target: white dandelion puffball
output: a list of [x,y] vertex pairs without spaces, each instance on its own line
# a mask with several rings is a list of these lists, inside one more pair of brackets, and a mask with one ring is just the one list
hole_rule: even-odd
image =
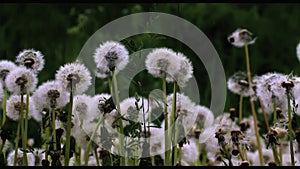
[[247,75],[245,72],[239,71],[235,73],[230,77],[229,78],[227,82],[227,86],[229,90],[233,93],[240,95],[243,95],[243,97],[247,97],[254,94],[254,92],[253,90],[249,90],[249,86],[248,82]]
[[31,69],[36,73],[41,71],[44,67],[44,65],[45,63],[43,54],[39,51],[38,51],[31,49],[28,49],[21,51],[16,58],[16,62],[20,64],[21,65],[25,66],[26,68]]
[[214,115],[212,111],[208,108],[204,106],[198,105],[196,105],[195,108],[195,112],[197,115],[196,124],[202,128],[206,128],[212,126],[214,122]]
[[101,43],[99,47],[96,50],[93,56],[95,62],[97,67],[96,76],[100,78],[105,78],[109,76],[111,76],[111,73],[114,69],[116,74],[117,73],[121,70],[123,70],[128,63],[129,61],[129,55],[128,51],[125,47],[125,46],[118,42],[114,41],[108,41]]
[[69,93],[64,90],[63,89],[61,85],[58,81],[49,81],[42,83],[33,94],[33,98],[37,106],[39,104],[38,108],[39,107],[44,108],[60,108],[65,106],[69,101]]
[[73,101],[73,112],[76,113],[79,119],[82,120],[86,121],[91,119],[95,117],[99,117],[100,115],[100,110],[98,110],[96,102],[91,98],[93,97],[83,94],[79,95],[74,96]]
[[288,77],[289,76],[278,73],[268,73],[258,77],[256,83],[256,94],[261,100],[265,109],[266,113],[273,113],[274,101],[276,105],[276,107],[279,107],[284,113],[287,109],[287,101],[286,90],[283,86],[282,88],[282,83],[288,81]]
[[190,139],[188,144],[184,144],[182,148],[182,157],[181,162],[183,166],[190,166],[194,165],[194,164],[199,157],[199,154],[198,147],[195,140],[194,139]]
[[[7,165],[9,166],[13,166],[15,153],[15,150],[13,150],[8,154],[7,159]],[[27,156],[28,166],[35,166],[35,158],[34,154],[31,153],[27,153]],[[17,155],[17,161],[16,166],[23,166],[22,162],[23,156],[23,151],[22,151],[19,149],[18,148]]]
[[18,67],[10,72],[7,76],[5,82],[9,91],[15,94],[26,94],[28,90],[28,92],[32,92],[35,90],[38,80],[35,73],[34,73],[30,70],[22,66],[20,67]]
[[91,79],[92,79],[91,75],[89,71],[85,66],[85,65],[78,63],[69,63],[62,66],[61,66],[55,75],[56,80],[60,82],[62,86],[65,90],[70,91],[71,89],[71,83],[73,87],[74,94],[81,94],[85,92],[89,87],[91,84]]
[[180,63],[178,60],[177,54],[172,50],[167,48],[159,48],[155,49],[147,55],[147,57],[145,61],[146,68],[150,74],[151,74],[155,77],[163,77],[165,74],[167,82],[174,82],[174,77],[179,67],[180,69]]
[[[11,95],[7,101],[6,110],[7,108],[7,116],[11,119],[15,121],[19,120],[20,118],[20,114],[22,106],[21,101],[21,96],[19,95]],[[32,97],[29,96],[29,107],[28,118],[30,119],[35,112],[36,110],[34,101],[33,101]],[[25,118],[26,106],[26,95],[23,95],[23,112]]]
[[298,60],[300,61],[300,44],[299,42],[296,48],[296,52]]
[[[143,117],[143,108],[144,110],[145,121],[148,121],[148,103],[147,99],[142,99],[141,97],[137,103],[137,100],[133,97],[132,97],[124,99],[120,104],[120,107],[122,116],[132,121],[137,122],[143,123],[144,122]],[[139,110],[137,109],[136,104],[136,102],[139,109]]]
[[192,79],[193,72],[193,68],[192,64],[188,58],[184,55],[182,53],[178,52],[177,55],[178,61],[180,66],[178,68],[174,75],[174,77],[177,83],[180,87],[185,87],[186,84],[191,77]]
[[6,86],[5,81],[7,75],[13,70],[17,68],[17,67],[14,62],[6,60],[1,60],[0,63],[0,80],[3,86]]
[[0,83],[0,104],[2,102],[4,97],[4,93],[2,83]]
[[[96,106],[97,104],[97,109],[101,110],[99,111],[105,113],[110,113],[112,111],[111,108],[107,108],[107,107],[111,107],[111,105],[106,105],[111,103],[105,103],[110,99],[111,95],[107,93],[103,93],[101,94],[97,94],[93,96],[93,98],[95,102]],[[105,112],[108,111],[110,112]]]
[[237,47],[242,47],[246,45],[244,44],[251,44],[255,43],[256,39],[257,38],[252,36],[254,35],[246,29],[242,29],[238,28],[237,30],[233,32],[229,37],[228,35],[228,41],[233,45]]

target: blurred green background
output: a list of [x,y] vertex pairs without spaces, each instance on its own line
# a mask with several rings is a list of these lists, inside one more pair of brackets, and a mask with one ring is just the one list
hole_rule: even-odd
[[[41,4],[35,3],[33,4],[0,4],[0,58],[14,61],[16,56],[21,50],[31,48],[41,51],[45,56],[45,68],[39,74],[39,84],[49,79],[54,79],[55,72],[61,65],[75,60],[84,44],[93,33],[110,21],[129,14],[141,12],[163,12],[176,15],[189,21],[195,25],[206,34],[219,54],[221,60],[223,64],[227,78],[235,72],[241,70],[246,70],[243,48],[235,48],[227,42],[227,36],[238,28],[246,28],[252,32],[258,37],[256,43],[250,46],[251,66],[252,74],[260,75],[265,73],[274,71],[288,74],[292,72],[298,76],[300,72],[300,67],[299,62],[296,56],[296,46],[300,40],[300,4],[224,4],[220,3],[216,4],[211,3],[207,4],[202,3],[188,4],[165,4],[161,3],[157,4],[78,4]],[[142,40],[145,48],[165,46],[184,53],[193,61],[194,70],[194,74],[200,87],[201,103],[203,105],[209,106],[210,102],[210,86],[208,76],[204,67],[191,50],[187,48],[182,44],[173,39],[168,39],[157,38],[154,43],[142,35],[138,37],[132,37],[132,40],[138,43]],[[135,77],[142,82],[145,92],[154,86],[160,86],[160,80],[153,78],[144,72]],[[232,107],[238,108],[238,102],[239,96],[233,94],[227,91],[227,98],[225,111]],[[97,92],[103,92],[107,91],[107,86],[99,80],[99,84],[97,88]],[[131,87],[135,89],[134,83]],[[134,48],[129,50],[133,52]]]

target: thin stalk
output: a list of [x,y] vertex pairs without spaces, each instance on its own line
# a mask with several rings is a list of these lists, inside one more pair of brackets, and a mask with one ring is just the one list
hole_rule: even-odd
[[110,78],[108,78],[108,85],[110,93],[113,94],[112,83]]
[[16,166],[18,151],[18,145],[20,134],[20,127],[21,125],[20,120],[18,123],[16,136],[15,141],[15,150],[14,159],[13,166]]
[[1,126],[3,127],[5,123],[6,119],[6,110],[7,96],[8,94],[7,89],[8,88],[4,87],[4,91],[3,106],[3,110],[2,125]]
[[122,122],[121,115],[122,117],[121,112],[120,105],[118,85],[117,82],[115,70],[113,70],[112,75],[113,91],[113,93],[115,97],[117,108],[118,120],[119,126],[119,130],[118,134],[119,136],[120,152],[120,166],[124,166],[125,164],[125,156],[124,158],[125,153],[124,146],[122,145],[124,142],[123,124]]
[[240,156],[243,162],[245,159],[243,153],[243,152],[238,144],[237,146],[239,153]]
[[94,153],[96,160],[97,166],[100,166],[100,163],[98,155],[97,148],[94,149]]
[[279,156],[277,150],[276,145],[273,143],[271,143],[271,145],[273,152],[274,159],[277,166],[282,166],[281,161],[278,156]]
[[77,166],[81,166],[81,147],[76,144],[76,148],[75,146],[76,150],[77,154],[76,152],[77,155],[76,156],[76,164]]
[[164,166],[171,166],[170,153],[170,141],[168,133],[168,120],[167,103],[167,95],[166,80],[166,76],[165,74],[163,78],[162,76],[162,83],[163,95],[164,111],[164,131],[165,151],[165,155]]
[[280,160],[282,163],[283,159],[283,153],[282,148],[283,150],[283,145],[280,141],[279,154]]
[[290,97],[289,93],[287,93],[288,109],[288,118],[289,122],[288,126],[289,136],[290,149],[291,159],[292,166],[295,166],[294,152],[293,148],[293,144],[294,132],[292,128],[292,123],[291,110],[290,101]]
[[104,116],[100,116],[100,117],[96,125],[96,127],[93,132],[89,140],[87,147],[87,149],[84,155],[85,166],[89,165],[88,164],[89,154],[92,144],[92,142],[99,127],[102,121],[103,117]]
[[49,139],[50,135],[49,126],[49,120],[48,118],[45,122],[45,143],[46,141],[45,148],[45,160],[48,160],[48,156],[50,154],[48,153],[49,149]]
[[243,94],[240,94],[239,107],[239,120],[240,124],[242,120],[242,116],[243,102]]
[[182,147],[179,147],[178,152],[178,162],[179,166],[181,166],[182,152]]
[[71,80],[71,82],[70,89],[71,87],[70,94],[70,102],[69,109],[67,117],[67,127],[66,136],[66,140],[65,145],[66,143],[65,154],[65,166],[68,166],[69,164],[70,156],[69,158],[70,152],[70,148],[71,132],[71,127],[72,121],[71,123],[72,117],[73,101],[73,85]]
[[176,136],[174,136],[176,132],[176,129],[173,124],[174,124],[176,111],[176,82],[174,82],[173,87],[173,94],[171,116],[170,123],[170,127],[175,129],[175,132],[174,130],[170,130],[169,137],[171,137],[172,143],[173,155],[174,155],[173,157],[174,161],[173,165],[176,165],[177,159],[177,152],[176,154],[177,149],[176,142],[176,138],[173,138]]
[[267,115],[266,114],[264,107],[260,98],[258,97],[259,102],[260,104],[264,119],[267,129],[267,131],[270,131],[270,128]]
[[[24,111],[23,112],[24,106],[23,108],[24,101],[23,94],[21,94],[21,106],[20,115],[21,127],[22,143],[22,149],[25,150],[26,150],[26,145],[25,126]],[[27,166],[27,153],[25,152],[23,153],[22,164],[25,166]]]
[[52,118],[52,123],[53,137],[53,148],[55,152],[57,148],[56,137],[56,128],[55,119],[56,121],[55,116],[55,110],[51,108],[51,114],[52,116],[51,120]]
[[[28,91],[27,90],[26,99],[26,109],[25,114],[26,112],[25,117],[25,132],[24,130],[25,134],[24,134],[25,136],[25,146],[27,145],[28,131],[28,122],[29,106],[29,99],[30,95]],[[24,153],[23,157],[24,155],[26,156],[25,163],[26,167],[28,164],[27,153]]]
[[[258,131],[257,123],[257,119],[256,115],[254,102],[252,98],[253,97],[251,93],[250,96],[250,101],[253,119],[254,123],[254,127],[256,138],[259,155],[260,163],[262,165],[264,165],[264,161],[263,156],[262,149],[260,141],[260,137]],[[250,64],[249,57],[248,44],[245,44],[246,63],[247,67],[248,82],[249,86],[249,90],[252,90],[252,84],[251,77]]]

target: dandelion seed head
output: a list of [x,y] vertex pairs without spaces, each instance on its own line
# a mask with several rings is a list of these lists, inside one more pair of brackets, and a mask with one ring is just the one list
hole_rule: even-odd
[[[136,97],[130,97],[125,99],[120,103],[120,107],[122,115],[122,116],[130,120],[143,123],[143,107],[144,109],[144,113],[146,120],[145,118],[146,122],[148,118],[148,110],[147,112],[148,107],[148,103],[147,99],[139,98],[138,102],[135,98]],[[126,123],[124,122],[125,124],[123,125],[126,125]]]
[[188,144],[185,144],[182,148],[182,157],[181,162],[183,166],[190,166],[194,165],[194,164],[199,157],[199,154],[198,147],[195,140],[194,139],[190,139]]
[[82,120],[86,121],[90,120],[95,117],[99,117],[100,116],[100,112],[97,107],[97,105],[93,98],[91,96],[84,94],[80,94],[82,95],[76,95],[73,99],[73,111],[76,115],[77,113],[78,118],[82,121]]
[[[14,160],[15,151],[13,150],[8,154],[7,159],[7,165],[9,166],[13,166]],[[17,154],[17,161],[16,166],[23,166],[22,162],[23,154],[24,154],[22,150],[18,149]],[[35,166],[35,156],[31,153],[27,153],[27,156],[28,166]]]
[[[174,82],[174,76],[180,66],[180,63],[178,62],[178,58],[176,53],[172,50],[167,48],[158,48],[156,49],[155,49],[147,55],[147,57],[145,61],[146,68],[150,74],[151,74],[155,77],[163,77],[165,74],[167,82]],[[188,72],[189,69],[185,70]]]
[[77,94],[81,94],[85,92],[89,87],[91,84],[91,79],[92,79],[91,75],[89,71],[85,66],[85,65],[78,63],[71,63],[67,64],[63,65],[65,66],[61,66],[55,75],[56,80],[60,82],[62,86],[65,90],[70,91],[71,89],[71,84],[73,85],[74,93]]
[[261,100],[265,109],[266,113],[272,113],[274,108],[274,100],[277,108],[278,107],[285,111],[287,110],[287,103],[286,90],[283,86],[282,88],[282,83],[288,81],[288,76],[278,73],[268,73],[258,77],[256,87],[256,93],[257,95]]
[[22,51],[21,51],[16,58],[16,62],[20,64],[21,65],[25,66],[26,68],[31,69],[36,73],[42,70],[44,66],[45,63],[43,54],[39,51],[38,51],[31,49],[27,49]]
[[95,62],[97,67],[96,76],[100,78],[105,78],[109,76],[111,76],[111,72],[115,69],[116,74],[117,73],[125,68],[129,61],[129,56],[128,51],[125,47],[125,46],[118,42],[114,41],[107,41],[103,43],[96,49],[96,50],[93,56]]
[[41,109],[46,108],[61,108],[65,106],[69,101],[69,93],[65,91],[62,87],[60,82],[56,81],[49,81],[42,83],[36,90],[33,95],[33,98],[38,108],[39,106]]
[[[109,98],[110,100],[111,95],[107,93],[101,93],[103,94],[98,94],[93,97],[94,100],[100,112],[109,113],[111,112],[107,112],[105,111],[109,111],[113,108],[110,108],[113,106],[109,105],[106,104],[108,103],[106,103]],[[109,108],[107,107],[109,106]]]
[[296,52],[298,60],[300,61],[300,42],[299,42],[296,48]]
[[192,79],[193,73],[193,68],[192,64],[188,58],[184,55],[182,53],[178,52],[177,55],[178,61],[180,66],[178,68],[175,74],[174,73],[174,77],[177,83],[180,87],[185,87],[186,84],[191,77]]
[[6,87],[5,81],[6,77],[10,72],[11,71],[17,68],[16,64],[14,62],[6,60],[1,60],[0,63],[0,81],[4,87],[5,85]]
[[235,73],[228,79],[227,84],[228,89],[233,93],[240,95],[243,95],[243,97],[247,97],[254,94],[254,92],[253,90],[249,90],[249,86],[248,82],[247,75],[245,72],[239,71]]
[[[22,110],[21,97],[20,95],[11,95],[7,101],[6,110],[7,108],[7,116],[11,119],[15,121],[18,121],[20,118],[20,111]],[[29,97],[29,107],[28,118],[29,120],[32,116],[32,115],[36,113],[35,110],[36,112],[35,104],[32,98],[33,97]],[[26,103],[26,95],[23,95],[23,109],[24,117],[25,119]]]
[[9,91],[15,94],[26,94],[26,91],[31,92],[32,92],[35,90],[38,80],[36,76],[33,72],[28,69],[24,67],[17,67],[17,68],[11,71],[10,72],[7,76],[5,82]]
[[256,40],[256,37],[252,36],[254,35],[246,29],[241,29],[239,28],[235,31],[227,38],[229,42],[230,43],[235,46],[238,47],[242,47],[246,45],[244,44],[254,44]]
[[194,111],[197,115],[195,123],[196,123],[196,128],[201,129],[209,127],[213,125],[214,121],[214,115],[211,110],[204,106],[198,105],[197,105],[194,107]]

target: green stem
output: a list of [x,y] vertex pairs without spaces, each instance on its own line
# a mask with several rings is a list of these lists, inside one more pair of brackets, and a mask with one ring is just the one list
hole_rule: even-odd
[[71,81],[70,100],[70,102],[69,109],[67,117],[67,127],[66,136],[66,140],[65,145],[66,143],[65,154],[65,166],[68,166],[69,164],[70,156],[69,158],[70,152],[70,146],[71,132],[72,116],[73,100],[73,85]]
[[[252,98],[253,96],[253,94],[250,94],[250,101],[253,119],[254,123],[254,127],[256,138],[257,144],[259,155],[260,163],[263,167],[264,163],[263,155],[262,150],[262,149],[260,141],[260,137],[258,132],[257,119],[256,115],[254,102]],[[249,86],[249,90],[252,90],[252,85],[251,76],[250,65],[249,56],[248,45],[246,42],[245,47],[246,62],[247,70],[248,82]]]
[[16,166],[18,151],[18,146],[20,134],[20,128],[21,124],[20,121],[18,123],[16,136],[15,141],[15,150],[14,159],[13,166]]
[[81,147],[79,147],[76,143],[76,153],[77,151],[76,155],[77,153],[76,158],[76,163],[74,163],[78,166],[81,166]]
[[55,119],[56,121],[55,116],[55,110],[51,108],[52,119],[51,117],[52,121],[52,125],[53,135],[53,148],[55,152],[57,148],[56,137],[56,128]]
[[120,106],[119,93],[117,81],[116,76],[115,70],[113,70],[112,74],[113,92],[112,96],[115,96],[116,103],[117,107],[117,111],[119,127],[119,130],[118,134],[119,138],[120,152],[120,166],[124,166],[125,164],[125,153],[124,146],[122,145],[124,142],[123,125],[121,117],[122,116]]
[[84,156],[85,166],[89,165],[88,164],[89,155],[93,140],[98,129],[102,121],[103,117],[102,115],[101,115],[96,125],[96,127],[93,132],[90,138],[87,146],[87,150],[85,152]]
[[240,124],[242,120],[242,115],[243,101],[243,94],[240,94],[239,108],[239,120]]
[[48,118],[45,122],[45,144],[46,142],[45,147],[45,160],[49,160],[48,159],[49,151],[48,153],[49,149],[49,139],[50,135],[49,128],[49,121]]
[[260,98],[258,96],[258,98],[261,108],[264,118],[265,123],[266,125],[267,131],[270,131],[270,128],[267,115],[264,108],[263,104]]
[[171,166],[170,153],[170,142],[168,130],[168,120],[167,103],[167,93],[166,80],[166,76],[165,74],[163,78],[162,76],[162,83],[163,95],[164,111],[164,131],[165,151],[165,155],[164,166]]
[[4,87],[4,91],[3,106],[3,110],[2,125],[1,126],[3,127],[5,123],[6,119],[6,110],[7,96],[8,94],[7,89],[8,88]]
[[274,143],[271,143],[271,145],[273,152],[274,159],[277,166],[282,166],[280,159],[278,158],[278,154],[276,146]]
[[182,152],[182,147],[179,147],[178,152],[178,162],[179,166],[181,166]]
[[[170,123],[170,127],[173,129],[174,128],[173,125],[175,120],[176,110],[176,82],[174,82],[173,85],[173,91],[172,108]],[[172,147],[174,152],[173,156],[174,154],[174,164],[172,165],[176,165],[177,161],[177,152],[176,154],[177,149],[176,142],[176,138],[174,138],[174,134],[176,133],[176,129],[175,127],[175,131],[171,130],[170,129],[169,137],[171,137],[172,143]]]
[[288,126],[289,136],[290,149],[291,159],[292,166],[295,166],[294,154],[293,145],[294,132],[292,128],[292,123],[291,110],[290,101],[290,97],[289,93],[287,93],[288,109],[288,118],[289,122]]
[[94,151],[95,156],[96,160],[97,166],[100,166],[100,164],[98,156],[97,148],[95,148]]
[[[26,141],[27,143],[26,139],[25,126],[26,123],[24,117],[24,113],[23,109],[24,111],[23,103],[24,105],[24,100],[23,96],[25,95],[21,94],[21,107],[20,114],[21,118],[20,116],[21,126],[22,142],[22,149],[25,150],[26,150]],[[27,166],[27,153],[25,152],[24,151],[22,161],[24,166]]]

